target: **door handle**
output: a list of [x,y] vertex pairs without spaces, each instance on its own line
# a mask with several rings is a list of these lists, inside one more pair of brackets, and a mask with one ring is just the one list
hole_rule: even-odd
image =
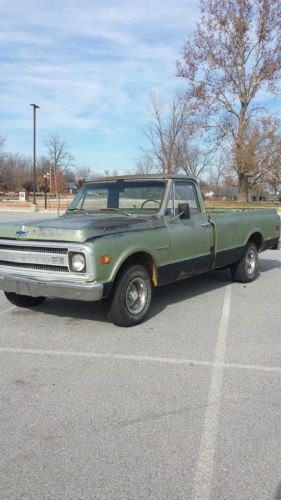
[[205,223],[201,224],[201,227],[209,227],[212,225],[209,223]]

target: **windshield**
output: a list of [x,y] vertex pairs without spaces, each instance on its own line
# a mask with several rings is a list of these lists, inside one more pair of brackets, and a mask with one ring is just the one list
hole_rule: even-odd
[[88,184],[84,185],[70,205],[68,210],[83,210],[88,213],[92,211],[124,212],[127,215],[140,213],[149,215],[159,212],[165,190],[166,185],[164,181],[153,180],[133,181],[120,180],[112,182],[104,182]]

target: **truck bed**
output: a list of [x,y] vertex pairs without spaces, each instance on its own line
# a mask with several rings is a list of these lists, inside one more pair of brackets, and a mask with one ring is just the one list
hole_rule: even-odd
[[220,211],[207,211],[215,228],[215,243],[214,241],[215,252],[217,256],[216,261],[216,267],[223,263],[224,266],[233,259],[232,252],[242,252],[249,238],[256,239],[256,244],[259,251],[271,248],[275,246],[279,239],[280,225],[280,219],[275,209],[262,209],[262,218],[260,209],[242,209],[228,210],[227,209]]

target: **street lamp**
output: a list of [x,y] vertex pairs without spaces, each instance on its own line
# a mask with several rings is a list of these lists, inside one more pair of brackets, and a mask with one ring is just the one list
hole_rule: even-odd
[[45,209],[47,209],[47,182],[50,176],[50,175],[51,174],[48,173],[44,174],[44,193],[45,205]]
[[39,106],[35,104],[31,104],[29,105],[33,107],[33,209],[36,210],[36,195],[35,193],[36,189],[36,109],[39,109]]

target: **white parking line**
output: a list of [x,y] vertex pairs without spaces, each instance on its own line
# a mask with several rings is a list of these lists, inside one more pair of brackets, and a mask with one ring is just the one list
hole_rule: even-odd
[[214,464],[214,458],[216,443],[218,423],[222,393],[223,371],[226,348],[226,344],[228,328],[228,323],[230,314],[231,294],[232,286],[230,285],[226,288],[216,347],[214,365],[212,371],[211,381],[208,395],[208,399],[202,435],[200,445],[198,458],[193,483],[192,494],[191,496],[192,500],[208,500],[210,497]]
[[124,360],[128,360],[146,362],[166,363],[171,364],[178,364],[189,365],[212,366],[214,363],[207,361],[197,361],[185,359],[168,358],[137,355],[116,354],[112,353],[91,352],[77,351],[51,350],[32,349],[28,349],[5,347],[0,347],[0,353],[27,354],[54,356],[77,357],[93,358],[102,359]]
[[237,363],[224,363],[224,368],[244,369],[248,370],[252,370],[270,372],[274,372],[281,373],[281,367],[272,366],[258,365],[239,364]]
[[170,364],[185,365],[190,367],[195,366],[217,367],[221,368],[253,370],[260,371],[281,373],[281,367],[258,365],[253,365],[233,363],[225,363],[200,360],[177,358],[154,357],[150,356],[120,354],[96,352],[73,351],[32,349],[5,347],[0,347],[0,354],[21,354],[45,356],[79,357],[101,359],[124,360],[142,362],[146,362]]

